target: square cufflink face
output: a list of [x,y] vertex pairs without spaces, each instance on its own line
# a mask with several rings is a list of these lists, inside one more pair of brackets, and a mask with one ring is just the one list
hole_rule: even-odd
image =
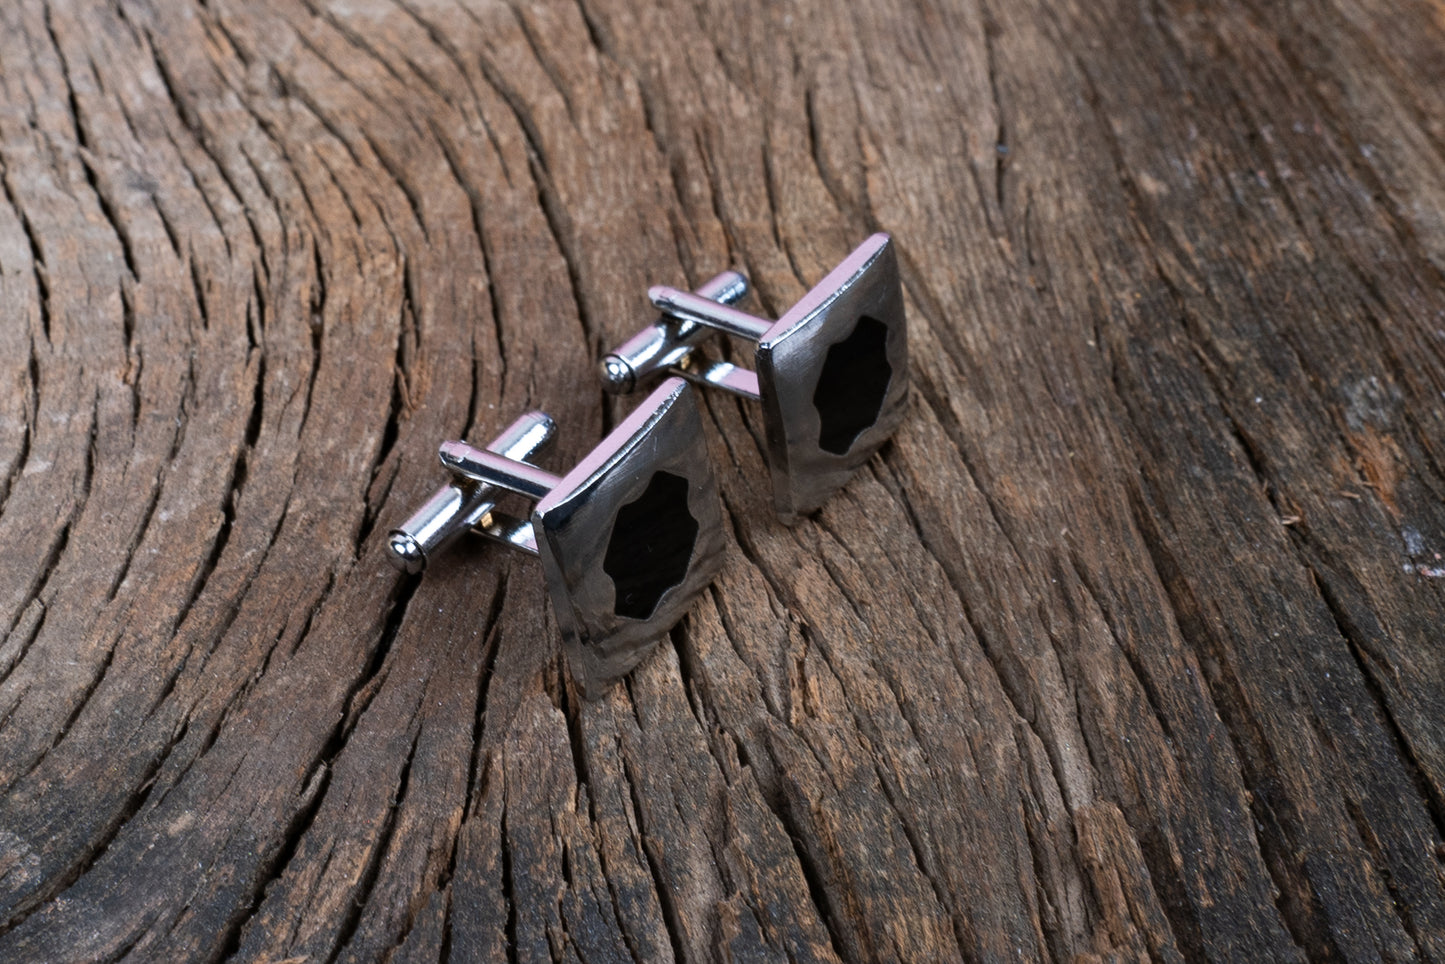
[[905,316],[896,253],[888,234],[875,234],[859,247],[766,332],[757,349],[757,373],[763,403],[776,510],[787,522],[822,505],[891,435],[903,417],[909,381]]
[[694,390],[680,378],[668,378],[535,507],[532,518],[538,549],[573,676],[590,699],[638,664],[687,610],[694,597],[713,580],[722,563],[723,545],[719,496],[709,460]]

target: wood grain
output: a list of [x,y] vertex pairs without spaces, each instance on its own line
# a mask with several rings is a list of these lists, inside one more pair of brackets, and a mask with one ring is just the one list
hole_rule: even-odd
[[[0,960],[8,961],[1353,960],[1445,959],[1445,59],[1445,11],[1433,0],[897,2],[828,5],[607,0],[16,0],[0,8]],[[599,702],[583,702],[568,681],[537,565],[476,544],[417,579],[387,566],[382,539],[440,480],[434,446],[445,438],[487,439],[526,407],[544,407],[562,426],[550,469],[580,457],[633,403],[602,395],[592,361],[644,322],[648,284],[694,284],[728,266],[748,273],[758,313],[780,313],[870,231],[892,231],[903,262],[915,385],[906,427],[822,512],[789,529],[771,515],[759,412],[728,396],[705,400],[730,546],[724,574],[654,656]]]

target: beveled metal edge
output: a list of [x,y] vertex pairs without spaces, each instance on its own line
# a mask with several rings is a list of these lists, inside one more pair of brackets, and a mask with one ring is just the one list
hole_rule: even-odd
[[758,350],[770,349],[793,335],[807,320],[837,299],[852,279],[866,271],[891,245],[891,234],[879,232],[872,235],[859,245],[823,279],[815,285],[767,331],[758,343]]
[[[669,376],[635,409],[616,426],[593,450],[559,480],[553,489],[535,505],[532,515],[533,523],[540,525],[543,516],[564,508],[584,491],[590,481],[604,472],[643,442],[645,429],[662,418],[679,397],[691,390],[687,382],[678,376]],[[614,447],[610,443],[617,438],[626,439],[624,444]]]

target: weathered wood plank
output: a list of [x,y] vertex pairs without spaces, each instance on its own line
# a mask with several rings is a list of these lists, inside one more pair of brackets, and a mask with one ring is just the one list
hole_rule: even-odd
[[[1445,21],[1434,3],[1020,3],[796,5],[470,0],[18,0],[0,15],[0,960],[845,960],[1442,958],[1445,929],[1445,278]],[[632,405],[599,392],[592,360],[643,321],[647,284],[696,282],[728,265],[749,273],[761,312],[781,312],[868,231],[893,231],[902,255],[917,390],[896,440],[816,516],[789,530],[772,518],[757,413],[730,397],[705,400],[730,545],[725,572],[654,658],[593,704],[569,686],[536,564],[471,544],[418,580],[386,566],[379,537],[437,484],[433,447],[445,437],[487,438],[524,407],[545,407],[562,427],[549,467],[575,460]]]

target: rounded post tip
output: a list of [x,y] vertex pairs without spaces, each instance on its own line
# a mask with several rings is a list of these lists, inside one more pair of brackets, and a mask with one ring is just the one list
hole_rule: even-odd
[[599,364],[599,373],[605,390],[612,394],[622,395],[631,392],[635,384],[635,374],[631,366],[615,354],[609,354],[603,358]]
[[422,571],[426,564],[426,556],[419,544],[413,536],[402,530],[392,530],[388,538],[387,548],[390,560],[396,568],[409,574],[414,574]]
[[712,300],[727,304],[735,304],[743,299],[749,291],[749,284],[746,277],[737,271],[728,270],[719,274],[697,289],[696,293]]

